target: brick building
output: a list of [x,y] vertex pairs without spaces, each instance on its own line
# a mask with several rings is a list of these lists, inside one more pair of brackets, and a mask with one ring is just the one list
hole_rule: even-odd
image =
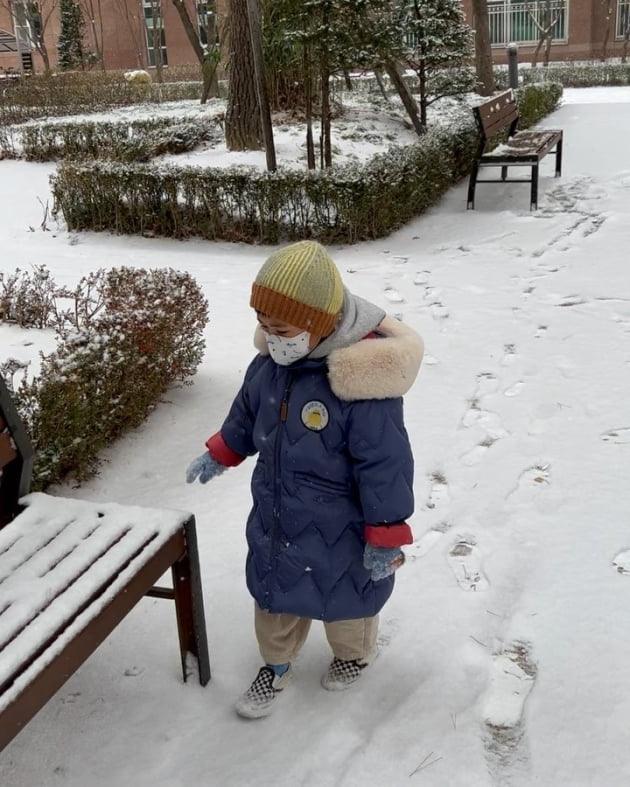
[[[512,42],[518,44],[519,62],[530,62],[541,35],[538,26],[550,29],[552,38],[550,61],[586,61],[609,57],[618,57],[623,53],[624,35],[630,25],[630,0],[488,0],[491,39],[495,62],[504,64],[506,45]],[[472,0],[462,0],[467,20],[474,27]],[[538,63],[542,62],[542,51],[538,58]]]
[[[540,35],[534,19],[542,26],[551,26],[552,42],[550,58],[555,61],[600,59],[605,48],[607,57],[619,56],[623,49],[624,32],[630,24],[630,0],[488,0],[492,44],[497,64],[505,61],[505,47],[510,41],[519,44],[519,61],[530,61]],[[161,58],[165,65],[195,64],[196,59],[172,0],[79,0],[85,21],[84,38],[88,52],[102,50],[104,67],[108,69],[127,68],[149,68],[155,65],[156,51],[153,29],[155,25],[162,28]],[[0,0],[0,71],[43,70],[42,58],[33,45],[38,28],[42,29],[51,69],[57,66],[57,43],[59,36],[59,0]],[[206,11],[205,0],[184,0],[194,23]],[[472,0],[462,0],[468,22],[473,26]],[[217,0],[218,15],[223,13],[228,0]]]
[[[85,21],[83,38],[87,52],[101,52],[105,69],[145,69],[156,65],[156,46],[161,28],[161,55],[163,66],[195,64],[197,60],[186,34],[178,12],[171,0],[78,0]],[[60,0],[0,0],[0,72],[32,70],[40,74],[44,69],[44,62],[34,43],[40,28],[52,70],[56,68],[58,60],[57,46],[60,30]],[[205,0],[184,0],[191,19],[199,30],[200,15],[206,14]],[[216,4],[220,13],[227,0],[219,0]],[[154,36],[154,26],[159,32]],[[203,33],[199,36],[205,44]]]

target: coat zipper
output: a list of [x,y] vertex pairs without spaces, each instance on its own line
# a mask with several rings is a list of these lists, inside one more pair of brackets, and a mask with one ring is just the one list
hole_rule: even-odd
[[281,448],[282,440],[288,416],[288,404],[291,388],[293,384],[293,376],[289,373],[288,380],[284,390],[279,412],[280,422],[276,437],[274,463],[274,492],[273,515],[273,525],[271,535],[271,549],[272,569],[275,575],[276,565],[279,545],[281,481],[280,466]]

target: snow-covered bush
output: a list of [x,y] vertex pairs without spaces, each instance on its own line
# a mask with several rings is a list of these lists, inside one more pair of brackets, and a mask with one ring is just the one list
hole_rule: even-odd
[[[113,159],[125,161],[144,160],[167,153],[179,153],[189,150],[202,143],[216,143],[223,138],[221,125],[211,118],[188,118],[164,117],[126,122],[114,122],[40,123],[17,127],[13,136],[18,136],[22,145],[12,144],[13,155],[7,150],[6,157],[20,155],[30,161],[44,161],[73,158]],[[21,155],[16,152],[21,148]]]
[[145,70],[131,70],[124,73],[124,78],[126,82],[137,85],[148,85],[152,83],[152,79],[150,74]]
[[82,280],[74,294],[74,308],[69,309],[58,332],[58,346],[55,352],[42,357],[39,375],[30,381],[24,380],[14,393],[17,407],[36,449],[33,487],[40,490],[70,474],[80,481],[97,471],[99,452],[129,429],[138,426],[153,409],[170,385],[188,382],[202,359],[204,348],[203,332],[207,319],[207,303],[198,285],[189,274],[170,270],[151,270],[120,268],[96,273]]
[[31,327],[44,328],[53,326],[58,323],[56,316],[58,299],[66,297],[67,292],[57,286],[50,276],[49,270],[44,264],[32,266],[32,271],[25,271],[17,268],[14,273],[0,271],[0,314],[3,320],[15,323],[21,327],[27,328]]
[[103,111],[139,103],[157,103],[180,100],[200,100],[202,86],[201,79],[159,84],[153,83],[144,85],[139,89],[138,85],[126,80],[123,71],[97,71],[64,72],[48,76],[36,74],[17,81],[6,91],[0,106],[0,126],[40,118]]
[[[619,86],[630,85],[630,63],[595,63],[591,64],[551,63],[548,67],[539,66],[531,68],[525,67],[519,68],[519,78],[523,85],[542,82],[555,82],[560,84],[564,87]],[[506,87],[508,82],[508,74],[506,69],[495,69],[495,76],[498,85]]]
[[[55,211],[61,211],[70,230],[106,230],[124,234],[159,235],[178,237],[198,236],[210,239],[274,244],[281,241],[313,237],[321,241],[349,243],[386,236],[436,202],[446,190],[469,172],[478,142],[472,112],[464,107],[456,125],[447,129],[433,129],[412,145],[395,147],[365,163],[319,170],[279,169],[271,174],[252,167],[208,168],[91,162],[87,163],[63,162],[51,179]],[[563,88],[550,83],[519,89],[519,101],[522,105],[521,129],[534,124],[556,107]]]

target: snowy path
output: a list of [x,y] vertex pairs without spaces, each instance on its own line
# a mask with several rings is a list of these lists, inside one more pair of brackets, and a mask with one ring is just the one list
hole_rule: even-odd
[[564,178],[542,177],[540,211],[528,212],[528,187],[484,187],[476,211],[465,211],[465,183],[452,190],[438,207],[386,240],[332,250],[350,287],[417,327],[426,340],[427,357],[418,383],[406,400],[406,420],[417,458],[415,536],[393,597],[381,616],[380,655],[355,691],[328,695],[317,682],[329,656],[318,626],[296,665],[296,679],[271,719],[250,725],[235,717],[230,704],[258,668],[249,600],[244,587],[242,525],[248,509],[249,466],[236,469],[209,487],[185,487],[182,470],[221,419],[251,353],[246,292],[266,250],[212,244],[118,239],[86,235],[77,244],[36,233],[6,241],[23,263],[44,253],[55,276],[73,278],[73,265],[101,257],[99,264],[170,265],[188,268],[205,287],[211,302],[208,355],[194,387],[175,392],[148,423],[112,450],[99,478],[70,495],[192,509],[199,521],[213,677],[208,690],[178,683],[170,607],[148,600],[121,627],[0,757],[0,782],[7,787],[122,787],[246,787],[356,787],[370,785],[441,787],[626,787],[630,782],[627,700],[630,626],[630,556],[628,471],[630,456],[630,295],[627,260],[630,243],[630,161],[615,133],[630,126],[630,103],[564,105],[547,123],[565,129]]

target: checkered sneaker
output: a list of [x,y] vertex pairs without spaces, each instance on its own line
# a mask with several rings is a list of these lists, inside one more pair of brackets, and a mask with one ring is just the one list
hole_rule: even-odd
[[329,666],[327,672],[322,676],[321,685],[326,689],[332,691],[344,690],[359,679],[363,670],[368,665],[368,661],[354,660],[343,660],[335,657]]
[[273,703],[277,696],[288,684],[293,677],[291,665],[282,676],[277,676],[271,667],[263,666],[249,688],[237,701],[235,705],[236,712],[242,717],[253,719],[267,716],[271,713]]

